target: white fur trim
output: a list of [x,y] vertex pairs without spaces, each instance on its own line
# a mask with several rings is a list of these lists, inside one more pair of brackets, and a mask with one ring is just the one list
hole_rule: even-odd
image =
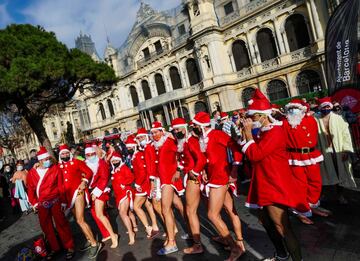
[[186,124],[178,124],[171,127],[173,128],[179,128],[186,127],[189,125],[185,123]]
[[330,106],[331,110],[333,108],[333,104],[330,102],[324,102],[320,104],[319,107],[320,109],[326,106]]
[[129,201],[130,205],[130,209],[133,210],[133,197],[132,192],[131,190],[127,190],[126,193],[126,194],[119,202],[118,210],[119,208],[120,210],[120,204],[126,200],[129,199],[130,203]]
[[97,187],[95,187],[92,191],[91,195],[92,194],[95,195],[98,199],[102,194],[104,192]]
[[295,107],[300,109],[304,111],[307,111],[307,107],[298,103],[290,103],[292,102],[289,103],[285,105],[285,109],[288,109],[290,107]]
[[39,160],[42,160],[48,157],[50,157],[50,155],[47,151],[46,153],[41,154],[37,156],[38,161]]
[[289,165],[296,166],[303,166],[316,165],[318,163],[322,162],[324,159],[323,155],[321,155],[315,158],[311,158],[306,160],[301,160],[289,159]]
[[112,156],[110,161],[113,162],[111,161],[117,160],[122,161],[122,158],[114,156]]
[[203,190],[205,190],[205,196],[208,197],[209,197],[210,189],[211,188],[219,188],[223,186],[226,186],[224,185],[220,185],[209,183],[205,185],[202,189]]
[[61,153],[62,154],[64,152],[69,152],[70,154],[70,150],[67,149],[63,149],[59,151],[59,157]]
[[272,113],[272,109],[268,109],[266,110],[249,110],[247,111],[247,115],[252,115],[257,113],[259,114],[263,114],[270,115]]
[[251,144],[255,143],[255,141],[253,140],[251,140],[247,142],[246,143],[242,148],[242,152],[245,153],[248,148]]
[[252,105],[254,101],[255,100],[251,99],[248,101],[248,105]]
[[49,169],[45,169],[45,171],[43,175],[40,175],[38,172],[38,174],[40,178],[36,187],[36,194],[39,199],[39,192],[41,184],[48,170]]
[[194,119],[193,118],[192,122],[197,125],[204,127],[212,125],[211,124],[211,122],[205,123],[201,123]]
[[242,146],[246,144],[248,142],[246,140],[242,140],[240,139],[236,142],[241,146]]
[[96,152],[94,147],[87,147],[89,148],[85,148],[85,154],[91,154]]

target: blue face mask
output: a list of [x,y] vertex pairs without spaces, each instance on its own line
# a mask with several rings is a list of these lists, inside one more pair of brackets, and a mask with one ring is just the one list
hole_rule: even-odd
[[43,162],[43,167],[45,168],[49,168],[51,165],[51,161],[49,160],[47,160]]
[[261,128],[253,128],[252,131],[251,130],[253,136],[257,136],[257,135],[259,132]]
[[325,116],[329,114],[332,110],[330,109],[323,109],[319,111],[321,112],[321,114]]
[[91,163],[96,163],[97,159],[97,156],[93,155],[95,156],[88,157],[87,160]]

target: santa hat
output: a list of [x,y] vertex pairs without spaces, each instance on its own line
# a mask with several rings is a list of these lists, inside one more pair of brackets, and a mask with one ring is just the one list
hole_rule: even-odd
[[333,103],[332,105],[331,97],[326,97],[318,99],[319,108],[321,109],[326,106],[330,106],[331,110],[333,107]]
[[41,148],[40,146],[40,150],[37,153],[37,158],[39,161],[44,159],[50,157],[50,155],[46,149],[46,148],[42,146]]
[[270,115],[272,111],[271,105],[269,101],[262,92],[258,89],[256,89],[253,95],[252,99],[249,100],[248,103],[249,104],[247,114],[250,115],[257,114],[255,113]]
[[146,129],[144,128],[139,128],[136,134],[136,137],[140,136],[144,136],[149,134],[148,133]]
[[160,122],[157,121],[153,122],[151,126],[151,130],[159,130],[163,131],[164,129],[161,122]]
[[85,149],[85,154],[91,154],[96,152],[95,147],[91,144],[86,144]]
[[192,120],[190,120],[188,124],[188,126],[193,127],[194,127],[194,124]]
[[195,124],[203,127],[208,126],[212,123],[211,122],[209,114],[205,112],[198,112],[193,119],[193,123]]
[[280,106],[276,104],[271,104],[271,108],[273,112],[274,111],[279,112],[280,110]]
[[59,146],[59,155],[63,153],[64,152],[69,152],[70,154],[70,150],[67,144],[63,144]]
[[221,112],[220,114],[221,120],[229,119],[228,118],[228,114],[225,112]]
[[307,111],[307,106],[303,103],[305,102],[299,99],[294,99],[289,102],[289,103],[285,105],[285,109],[288,110],[290,108],[295,107],[300,109],[305,112]]
[[189,125],[185,122],[187,121],[183,118],[176,118],[171,122],[171,126],[173,129],[176,128],[186,127]]
[[238,117],[239,116],[239,112],[237,111],[233,111],[232,114],[233,117]]
[[129,135],[126,140],[125,143],[126,147],[132,147],[137,146],[137,144],[135,140],[135,135],[131,134],[133,135]]
[[112,156],[110,160],[111,162],[116,160],[121,161],[122,161],[122,154],[121,156],[120,152],[114,151],[112,154]]

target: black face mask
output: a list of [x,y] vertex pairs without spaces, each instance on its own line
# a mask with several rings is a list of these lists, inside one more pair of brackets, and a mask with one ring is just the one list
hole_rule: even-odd
[[62,161],[64,162],[68,162],[70,160],[70,156],[68,157],[61,158]]
[[201,136],[202,132],[202,130],[198,128],[194,128],[193,131],[197,136]]
[[175,133],[176,138],[179,139],[183,139],[185,136],[185,134],[181,132],[176,132],[178,133]]
[[120,166],[120,162],[116,163],[113,164],[114,168],[115,169]]
[[129,150],[128,148],[127,152],[128,150],[128,154],[133,155],[134,154],[134,150],[133,149]]
[[324,116],[329,114],[332,110],[330,109],[324,109],[320,110],[321,114],[324,115]]

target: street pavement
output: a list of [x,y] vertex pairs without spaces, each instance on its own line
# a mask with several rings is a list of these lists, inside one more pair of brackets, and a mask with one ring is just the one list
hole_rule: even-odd
[[[349,201],[348,205],[341,205],[335,200],[333,191],[327,191],[327,201],[323,202],[322,206],[332,211],[333,215],[327,218],[314,217],[315,225],[303,225],[294,217],[290,217],[293,227],[301,243],[303,254],[305,261],[360,261],[360,192],[345,190],[345,194]],[[139,231],[136,236],[136,244],[128,247],[128,238],[123,225],[115,209],[110,209],[111,222],[120,235],[119,247],[115,249],[110,249],[111,242],[106,242],[105,247],[96,259],[101,261],[106,260],[142,261],[155,260],[204,260],[208,261],[223,260],[227,258],[229,253],[216,243],[211,241],[211,235],[215,234],[215,230],[207,220],[205,207],[201,205],[199,211],[201,223],[202,241],[205,248],[205,254],[194,256],[186,256],[181,251],[165,257],[157,257],[156,252],[164,242],[162,237],[152,240],[147,239],[143,227],[139,223]],[[8,217],[0,225],[0,260],[14,260],[19,250],[24,247],[32,247],[33,241],[42,234],[38,222],[37,216],[33,214],[20,216],[14,215],[7,209],[2,209]],[[259,260],[273,255],[274,250],[263,228],[259,223],[256,217],[256,213],[244,207],[245,196],[241,195],[234,203],[242,220],[244,238],[246,242],[247,253],[238,260],[245,261]],[[71,224],[74,234],[77,249],[84,243],[84,239],[72,217],[70,217]],[[180,219],[179,225],[180,231],[176,238],[180,250],[187,246],[189,242],[184,241],[179,237],[183,233],[183,223]],[[73,260],[87,260],[87,253],[77,252]],[[87,219],[98,235],[100,235],[89,213],[87,213]],[[60,256],[55,260],[64,260],[64,256]],[[176,213],[176,217],[180,216]]]

